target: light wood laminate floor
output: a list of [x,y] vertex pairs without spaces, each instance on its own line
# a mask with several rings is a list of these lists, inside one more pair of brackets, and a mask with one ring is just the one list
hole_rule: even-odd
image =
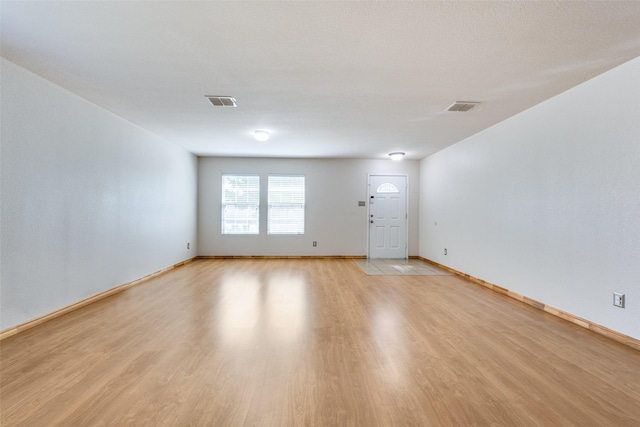
[[145,283],[0,342],[0,425],[5,426],[148,426],[510,426],[640,426],[640,352],[617,343],[454,276],[367,276],[352,260],[198,260]]

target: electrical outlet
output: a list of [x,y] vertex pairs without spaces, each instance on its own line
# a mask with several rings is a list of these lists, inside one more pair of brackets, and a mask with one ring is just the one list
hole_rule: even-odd
[[448,249],[444,248],[444,253],[445,257],[447,254],[447,250]]
[[317,241],[313,241],[313,247],[317,247]]
[[624,308],[625,308],[625,294],[618,293],[614,292],[613,295],[613,305],[617,307]]
[[187,243],[187,248],[189,251],[190,247],[190,243]]

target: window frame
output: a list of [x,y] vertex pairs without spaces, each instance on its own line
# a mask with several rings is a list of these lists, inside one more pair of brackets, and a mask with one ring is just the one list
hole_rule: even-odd
[[[221,208],[220,229],[221,235],[230,236],[236,235],[237,236],[255,236],[260,234],[260,217],[261,195],[261,178],[259,174],[222,173],[221,178],[221,198],[220,196]],[[232,202],[227,201],[225,195],[225,177],[246,178],[257,178],[257,186],[254,188],[257,189],[257,199],[256,203],[249,203],[248,201],[244,203]],[[251,231],[231,232],[225,229],[227,223],[225,220],[225,208],[228,206],[234,206],[241,209],[250,209],[254,206],[256,210],[255,217],[256,228],[255,232]]]
[[[306,176],[303,174],[267,174],[267,236],[300,236],[305,234],[306,228]],[[275,202],[272,201],[271,178],[287,178],[285,177],[298,178],[302,178],[302,202],[293,202],[289,203]],[[301,229],[289,232],[275,231],[271,230],[273,226],[272,221],[272,208],[277,206],[281,207],[286,206],[300,206],[302,211]]]

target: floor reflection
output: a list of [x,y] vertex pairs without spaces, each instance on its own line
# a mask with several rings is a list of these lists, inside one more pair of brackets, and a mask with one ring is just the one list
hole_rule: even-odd
[[307,283],[301,275],[287,272],[271,274],[267,280],[266,321],[266,328],[270,337],[282,344],[291,344],[299,340],[308,325],[309,310],[307,296]]
[[407,345],[404,321],[396,306],[386,302],[375,307],[371,318],[371,333],[375,347],[379,351],[380,358],[383,362],[380,365],[381,380],[387,384],[397,386],[405,383],[407,374],[405,361],[407,353]]
[[256,274],[241,272],[228,273],[222,278],[219,296],[216,306],[216,328],[223,344],[227,346],[240,346],[254,345],[259,341],[281,345],[290,345],[298,343],[309,324],[308,285],[303,275],[285,271],[280,273],[276,271],[264,278]]
[[259,297],[261,283],[256,275],[239,272],[224,275],[221,284],[219,298],[217,302],[217,327],[222,343],[229,346],[241,344],[254,337],[261,309],[261,303]]

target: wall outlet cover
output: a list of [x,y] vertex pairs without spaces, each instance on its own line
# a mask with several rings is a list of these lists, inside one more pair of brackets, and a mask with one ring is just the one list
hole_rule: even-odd
[[613,295],[613,305],[617,307],[624,308],[625,306],[625,295],[621,293],[618,293],[614,292]]

